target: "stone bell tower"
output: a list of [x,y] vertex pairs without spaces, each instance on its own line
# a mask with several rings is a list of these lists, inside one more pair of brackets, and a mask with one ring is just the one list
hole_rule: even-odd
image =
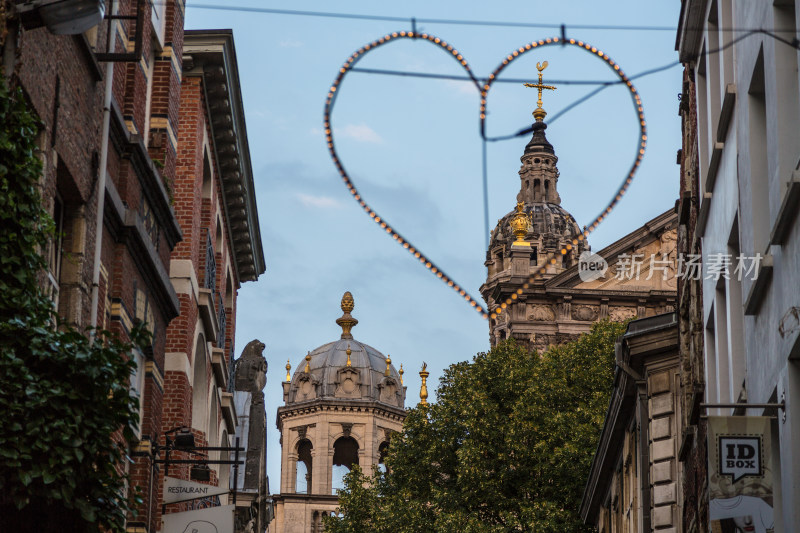
[[338,505],[336,489],[342,488],[341,477],[356,464],[365,472],[370,473],[374,464],[380,466],[392,435],[402,429],[406,390],[402,382],[402,374],[395,369],[389,358],[370,346],[355,340],[350,330],[359,322],[351,314],[355,304],[352,295],[346,291],[341,304],[343,315],[335,322],[343,329],[340,338],[309,352],[300,362],[293,375],[288,361],[286,379],[283,385],[284,405],[278,408],[276,422],[281,435],[281,467],[280,494],[274,496],[276,515],[269,531],[280,533],[314,533],[323,531],[322,516],[334,512]]

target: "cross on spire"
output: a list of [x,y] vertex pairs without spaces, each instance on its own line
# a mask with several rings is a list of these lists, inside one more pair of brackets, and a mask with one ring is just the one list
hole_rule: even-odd
[[546,114],[546,113],[542,107],[542,91],[546,89],[549,90],[556,90],[556,86],[546,85],[543,84],[543,76],[542,71],[547,68],[549,62],[545,61],[542,63],[537,62],[538,78],[538,83],[535,84],[531,83],[525,83],[524,87],[534,88],[538,89],[538,94],[537,107],[532,114],[537,122],[542,122]]

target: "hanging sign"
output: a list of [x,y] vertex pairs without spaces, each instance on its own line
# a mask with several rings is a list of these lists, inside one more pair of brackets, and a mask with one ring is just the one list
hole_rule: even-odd
[[770,428],[770,417],[733,416],[729,417],[708,416],[709,519],[711,531],[744,531],[756,533],[768,533],[774,529]]
[[229,492],[228,487],[219,487],[171,477],[166,477],[164,485],[164,499],[163,503],[167,504],[225,494]]
[[234,529],[234,505],[228,505],[212,508],[163,515],[161,533],[233,533]]

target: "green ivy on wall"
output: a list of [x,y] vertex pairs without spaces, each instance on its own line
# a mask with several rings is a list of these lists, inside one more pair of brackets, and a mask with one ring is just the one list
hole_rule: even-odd
[[54,223],[43,206],[39,191],[42,169],[35,142],[39,127],[38,119],[30,112],[21,90],[10,91],[0,81],[0,414],[0,531],[124,531],[126,517],[139,502],[136,490],[129,490],[125,464],[128,459],[126,442],[132,442],[138,418],[138,401],[129,394],[129,379],[135,365],[127,355],[134,346],[119,341],[107,332],[98,332],[93,338],[67,323],[54,327],[55,311],[40,282],[46,264],[42,254],[53,234]]

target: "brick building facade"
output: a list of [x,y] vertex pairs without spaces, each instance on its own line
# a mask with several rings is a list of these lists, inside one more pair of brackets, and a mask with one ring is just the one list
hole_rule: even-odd
[[[181,91],[174,190],[174,208],[185,238],[174,248],[171,258],[170,275],[180,303],[180,316],[171,323],[167,332],[164,414],[162,420],[162,434],[180,426],[191,428],[196,446],[228,447],[237,431],[238,414],[235,407],[229,371],[233,357],[237,291],[242,282],[254,281],[264,268],[246,129],[238,80],[238,70],[232,33],[227,30],[205,31],[195,30],[184,33]],[[230,466],[212,464],[211,485],[230,486]],[[190,479],[190,465],[170,466],[170,477]],[[197,504],[187,502],[168,506],[167,512],[188,510]],[[229,459],[226,451],[210,451],[207,456],[212,460]],[[192,454],[177,452],[175,458],[192,459]],[[229,503],[227,494],[219,497],[222,505]]]
[[[160,480],[153,462],[164,431],[181,424],[194,428],[200,446],[210,441],[219,446],[236,425],[232,401],[227,392],[226,377],[233,351],[236,293],[242,282],[255,280],[265,269],[231,32],[216,32],[220,49],[200,58],[195,66],[185,65],[184,0],[151,3],[144,0],[105,1],[106,19],[82,34],[58,35],[42,25],[40,14],[7,1],[3,21],[10,30],[2,46],[6,80],[20,87],[42,124],[38,145],[43,162],[42,199],[56,222],[57,236],[47,252],[49,267],[46,281],[61,317],[80,327],[106,328],[126,340],[134,323],[144,322],[153,335],[151,348],[135,355],[138,368],[130,383],[140,398],[141,420],[136,442],[131,443],[132,463],[126,466],[144,498],[135,522],[128,523],[133,530],[154,532],[160,530]],[[196,405],[201,414],[192,414],[193,387],[180,372],[184,368],[203,382],[206,403]],[[198,349],[204,354],[203,365],[193,363]],[[228,477],[218,471],[213,480]]]

